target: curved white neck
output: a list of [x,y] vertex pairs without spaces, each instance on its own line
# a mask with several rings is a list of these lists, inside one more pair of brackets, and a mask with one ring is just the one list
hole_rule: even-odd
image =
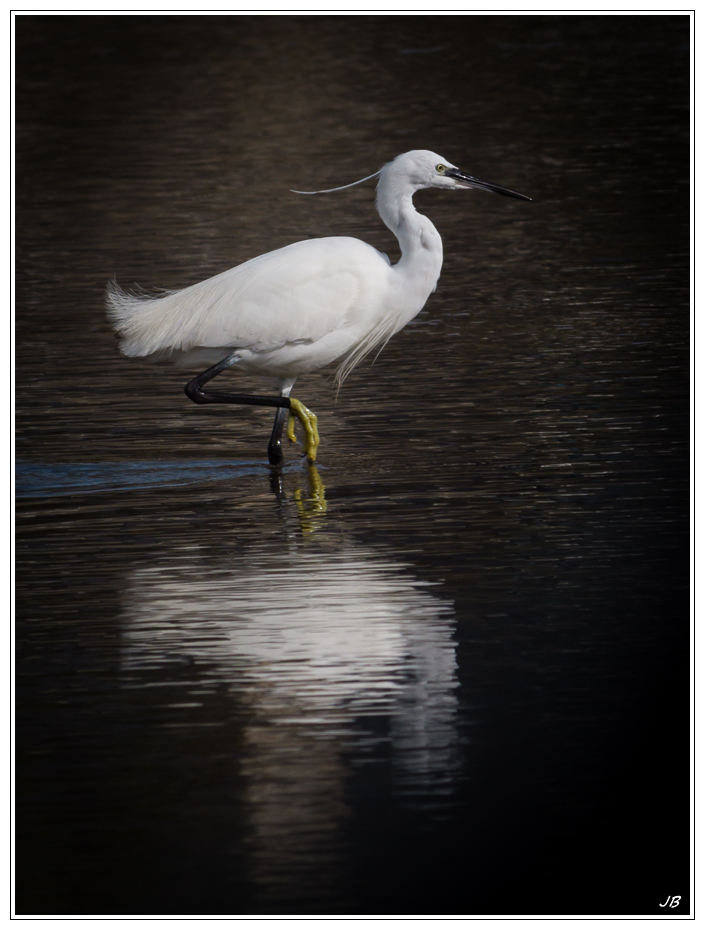
[[433,290],[440,274],[443,260],[443,251],[441,237],[431,221],[425,216],[416,211],[412,198],[417,188],[406,179],[395,177],[393,172],[384,171],[378,184],[376,205],[382,220],[398,239],[402,253],[400,261],[394,267],[404,272],[407,277],[421,287],[423,281],[428,285],[427,295]]

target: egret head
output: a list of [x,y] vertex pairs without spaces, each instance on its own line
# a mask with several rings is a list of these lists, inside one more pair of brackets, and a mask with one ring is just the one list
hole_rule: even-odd
[[464,173],[446,159],[436,153],[425,150],[415,150],[400,155],[383,169],[383,173],[388,172],[406,180],[416,189],[435,187],[448,190],[469,189],[477,189],[489,191],[520,200],[532,200],[529,197],[501,186]]
[[531,201],[530,197],[501,186],[464,173],[441,156],[428,150],[413,150],[399,156],[375,173],[359,180],[336,188],[314,191],[291,191],[300,194],[314,194],[329,193],[344,190],[376,177],[380,178],[378,187],[397,194],[413,192],[420,189],[434,187],[448,190],[467,189],[477,189],[489,191],[520,200]]

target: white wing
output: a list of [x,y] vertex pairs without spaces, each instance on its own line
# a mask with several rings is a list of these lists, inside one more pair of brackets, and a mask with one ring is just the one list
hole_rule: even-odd
[[357,239],[341,237],[302,241],[263,255],[191,287],[155,298],[127,294],[114,283],[108,289],[108,314],[122,337],[121,349],[128,356],[144,356],[167,350],[187,351],[197,347],[217,347],[248,348],[255,352],[268,352],[285,345],[316,342],[329,333],[363,324],[379,305],[390,270],[388,260],[373,248]]

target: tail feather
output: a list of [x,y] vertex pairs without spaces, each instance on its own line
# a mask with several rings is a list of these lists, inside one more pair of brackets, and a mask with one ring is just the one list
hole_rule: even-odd
[[138,287],[131,291],[124,290],[114,278],[106,286],[106,301],[107,315],[120,339],[120,349],[127,356],[145,356],[170,350],[175,347],[169,341],[168,312],[170,299],[175,292],[164,291],[160,294],[152,295]]

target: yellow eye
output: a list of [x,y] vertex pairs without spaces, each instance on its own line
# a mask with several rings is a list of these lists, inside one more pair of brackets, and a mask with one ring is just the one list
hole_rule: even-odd
[[436,167],[437,172],[442,173],[444,173],[446,167],[442,164],[438,164]]

